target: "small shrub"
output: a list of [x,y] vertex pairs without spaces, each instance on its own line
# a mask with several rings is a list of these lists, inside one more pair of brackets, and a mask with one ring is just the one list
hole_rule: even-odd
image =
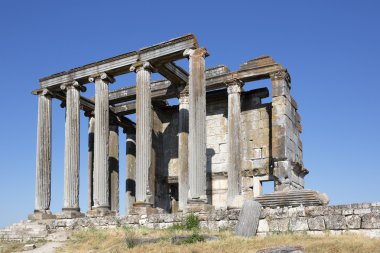
[[191,213],[185,219],[184,225],[185,229],[190,230],[195,230],[200,229],[200,223],[199,219],[195,214]]
[[190,237],[186,238],[181,242],[184,244],[190,244],[198,242],[204,242],[205,240],[204,236],[200,235],[197,233],[193,233]]

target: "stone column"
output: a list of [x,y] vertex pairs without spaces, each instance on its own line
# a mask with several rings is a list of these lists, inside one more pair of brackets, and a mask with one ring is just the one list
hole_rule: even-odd
[[291,127],[293,123],[291,120],[292,115],[291,110],[290,81],[290,77],[286,69],[272,73],[270,76],[272,81],[272,99],[271,122],[270,121],[272,137],[271,147],[273,160],[275,161],[273,165],[273,174],[275,178],[275,191],[286,191],[291,189],[291,182],[292,166],[290,160],[294,152],[294,148],[290,148],[292,144],[291,137],[293,134]]
[[234,205],[234,201],[237,195],[241,195],[241,163],[240,140],[240,136],[241,126],[240,121],[241,107],[240,96],[242,89],[242,82],[238,80],[233,80],[227,83],[228,101],[228,138],[227,142],[228,148],[228,182],[227,199],[227,203],[229,206]]
[[136,146],[136,203],[154,204],[154,194],[149,187],[148,177],[153,176],[155,175],[149,175],[152,159],[151,148],[152,150],[152,129],[151,96],[150,82],[152,67],[148,62],[142,63],[140,62],[131,67],[131,71],[136,71]]
[[64,168],[64,202],[62,211],[71,217],[79,214],[80,210],[79,205],[79,179],[80,141],[80,90],[85,90],[75,80],[73,83],[61,85],[61,89],[66,91],[66,112],[65,135],[65,145]]
[[178,150],[179,162],[178,185],[179,210],[183,210],[186,206],[189,192],[189,187],[188,164],[188,145],[189,123],[189,98],[188,89],[180,93],[179,102],[179,137]]
[[119,136],[118,125],[111,123],[109,131],[109,159],[110,181],[110,197],[111,211],[116,214],[119,214]]
[[128,215],[136,199],[135,192],[136,194],[136,138],[136,133],[134,132],[130,132],[132,133],[127,133],[126,148],[126,163],[127,167],[126,176],[126,214]]
[[197,49],[191,49],[185,50],[184,55],[189,57],[189,147],[189,160],[188,164],[189,168],[189,200],[200,200],[204,202],[207,202],[206,189],[206,111],[206,89],[205,66],[205,56],[207,56],[207,51],[203,48],[199,48]]
[[52,218],[50,209],[51,193],[51,145],[52,123],[52,97],[49,91],[46,89],[38,93],[38,114],[37,137],[36,167],[35,197],[35,203],[34,214],[29,215],[29,219],[37,219]]
[[89,78],[90,82],[95,82],[95,123],[94,156],[94,207],[95,215],[108,215],[110,210],[109,193],[109,170],[108,166],[109,138],[109,102],[108,98],[109,94],[108,84],[114,81],[111,77],[104,73],[103,74]]
[[94,162],[94,141],[95,123],[95,119],[92,115],[88,115],[89,119],[88,126],[88,211],[92,210],[93,206],[94,206],[93,193],[93,182]]

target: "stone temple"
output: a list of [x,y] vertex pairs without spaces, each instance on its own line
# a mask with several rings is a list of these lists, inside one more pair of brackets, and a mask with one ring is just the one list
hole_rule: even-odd
[[[380,203],[353,204],[329,206],[327,196],[316,191],[304,189],[304,178],[308,173],[302,161],[301,122],[296,101],[291,95],[291,79],[287,70],[268,56],[257,57],[242,64],[238,70],[232,71],[225,65],[205,68],[208,51],[199,45],[194,35],[190,34],[162,43],[65,71],[40,79],[40,87],[31,93],[38,95],[38,113],[35,206],[28,219],[0,230],[0,240],[19,240],[23,241],[45,239],[50,240],[63,230],[94,228],[132,227],[165,228],[181,223],[190,212],[198,216],[201,227],[214,231],[226,228],[235,230],[243,235],[253,232],[262,235],[284,232],[299,232],[313,235],[353,233],[380,237]],[[64,199],[61,211],[53,214],[50,209],[51,190],[52,152],[52,99],[59,99],[66,112],[64,166]],[[79,162],[80,109],[88,118],[88,155],[88,177],[80,180],[88,180],[87,198],[89,206],[80,208],[79,203]],[[135,75],[137,84],[112,91],[112,84],[119,75]],[[126,178],[119,178],[119,159],[126,159]],[[126,216],[120,216],[119,195],[126,198]],[[86,98],[82,95],[90,85],[95,85],[95,96]],[[273,182],[273,192],[263,194],[263,182]],[[272,87],[260,87],[262,79],[269,79]],[[155,72],[162,76],[162,80],[153,82],[151,74]],[[122,157],[119,151],[120,145],[126,145],[126,155]],[[126,135],[125,142],[119,143],[121,129]],[[178,105],[170,105],[168,99],[178,98]],[[136,114],[136,123],[127,117]],[[182,59],[188,59],[188,66],[184,65]],[[250,91],[246,87],[256,87]]]
[[[237,71],[231,71],[224,64],[206,69],[205,62],[209,55],[205,47],[200,47],[194,35],[190,34],[175,39],[55,74],[40,79],[40,87],[32,92],[38,96],[38,117],[35,209],[30,219],[61,218],[81,217],[79,202],[79,161],[80,109],[88,118],[88,193],[88,208],[86,215],[91,217],[113,215],[119,215],[119,181],[125,183],[126,213],[172,213],[199,208],[212,209],[241,207],[244,200],[256,199],[265,205],[279,205],[279,196],[287,203],[297,201],[321,204],[324,199],[314,191],[304,191],[304,178],[308,173],[302,161],[301,122],[296,101],[291,95],[291,79],[288,70],[268,56],[262,56],[243,63]],[[66,112],[64,165],[64,200],[61,213],[55,215],[50,212],[51,187],[52,99],[61,100]],[[116,90],[111,89],[116,77],[125,74],[136,75],[136,85]],[[127,178],[119,179],[119,145],[127,145]],[[249,90],[244,89],[245,83],[270,78],[272,85],[271,93],[266,87]],[[262,183],[266,181],[273,181],[273,195],[262,195]],[[81,95],[89,85],[95,85],[95,98],[87,98]],[[183,58],[188,59],[188,72],[174,62]],[[159,73],[164,79],[152,82],[150,75],[154,72]],[[178,97],[179,104],[171,107],[166,100]],[[126,143],[119,143],[119,131],[126,133]],[[129,119],[127,115],[136,113],[136,123]],[[271,102],[265,103],[261,100],[271,95]]]

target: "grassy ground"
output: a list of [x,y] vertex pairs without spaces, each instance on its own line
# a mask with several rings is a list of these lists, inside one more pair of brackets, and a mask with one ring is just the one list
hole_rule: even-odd
[[15,242],[9,241],[0,241],[0,253],[8,253],[12,252],[23,251],[23,247],[27,244],[35,244],[37,248],[45,244],[47,242],[44,240],[39,240],[41,241],[27,242],[19,242],[13,241]]
[[12,242],[0,241],[0,253],[6,253],[10,252],[21,251],[23,247],[25,244],[18,242]]
[[[142,229],[134,230],[121,228],[110,230],[91,230],[75,232],[72,237],[58,252],[93,252],[144,252],[179,252],[183,253],[208,252],[255,252],[260,249],[271,247],[288,245],[295,246],[303,246],[307,252],[324,253],[354,252],[363,253],[369,253],[380,252],[380,239],[372,239],[365,237],[354,235],[347,235],[337,236],[327,235],[318,237],[314,236],[287,234],[283,235],[275,235],[262,238],[252,238],[248,239],[234,236],[231,232],[223,232],[215,234],[221,239],[215,241],[199,242],[188,244],[175,245],[168,239],[176,235],[191,234],[194,232],[180,229],[154,230]],[[140,238],[161,238],[161,240],[155,243],[136,245],[135,240]],[[201,230],[199,234],[205,234]]]

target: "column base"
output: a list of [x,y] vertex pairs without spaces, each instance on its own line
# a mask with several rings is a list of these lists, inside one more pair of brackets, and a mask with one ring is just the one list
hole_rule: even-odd
[[243,196],[241,195],[236,195],[231,202],[227,204],[227,209],[241,209],[245,200]]
[[28,220],[40,220],[51,219],[55,219],[56,217],[56,215],[53,215],[50,210],[34,210],[34,213],[28,215]]
[[110,210],[110,208],[108,207],[93,207],[93,209],[89,210],[87,213],[87,217],[98,217],[111,216],[115,216],[115,212]]
[[60,213],[56,215],[57,219],[69,219],[80,218],[86,216],[82,213],[81,213],[79,208],[63,208],[61,213]]
[[132,207],[129,211],[129,214],[132,215],[146,215],[155,214],[159,213],[157,209],[155,208],[152,207],[154,206],[150,203],[140,202],[135,202]]
[[183,213],[203,213],[212,211],[215,209],[212,205],[208,204],[206,199],[202,198],[197,198],[199,199],[188,199],[187,204],[188,205],[184,208]]

